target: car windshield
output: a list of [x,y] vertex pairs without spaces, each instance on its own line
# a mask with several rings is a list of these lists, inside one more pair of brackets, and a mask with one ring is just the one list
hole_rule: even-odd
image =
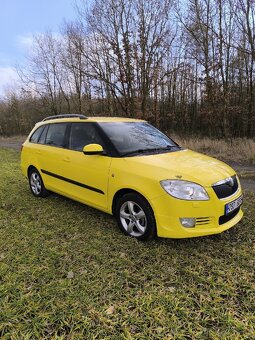
[[180,149],[180,148],[176,143],[154,127],[147,123],[143,122],[119,122],[113,123],[109,122],[100,123],[100,125],[119,153],[123,156],[142,154],[149,153],[147,154],[154,153],[168,152],[170,151]]

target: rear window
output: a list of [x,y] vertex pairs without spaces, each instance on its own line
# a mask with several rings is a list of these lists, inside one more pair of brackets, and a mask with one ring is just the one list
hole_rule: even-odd
[[49,126],[46,137],[45,144],[54,146],[59,147],[66,147],[66,133],[67,123],[58,123],[54,124],[49,124]]

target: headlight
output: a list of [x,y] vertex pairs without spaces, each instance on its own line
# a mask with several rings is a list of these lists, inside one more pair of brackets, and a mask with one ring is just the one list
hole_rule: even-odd
[[199,200],[203,201],[205,200],[209,200],[209,197],[205,189],[200,185],[192,182],[181,180],[164,180],[160,182],[160,183],[163,188],[167,193],[176,198],[186,200]]

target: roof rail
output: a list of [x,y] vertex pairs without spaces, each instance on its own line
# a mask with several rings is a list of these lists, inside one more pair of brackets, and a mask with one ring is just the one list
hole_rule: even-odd
[[61,115],[57,115],[49,116],[43,119],[42,121],[45,121],[53,119],[69,118],[78,118],[83,119],[87,119],[89,118],[82,114],[59,114]]

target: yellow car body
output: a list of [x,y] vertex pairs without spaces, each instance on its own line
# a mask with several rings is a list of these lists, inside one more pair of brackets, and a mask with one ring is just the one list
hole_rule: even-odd
[[[21,167],[23,174],[28,177],[30,168],[37,169],[47,190],[60,194],[113,215],[116,201],[122,194],[134,192],[144,197],[151,207],[155,218],[157,235],[161,237],[182,238],[208,235],[220,233],[232,227],[241,220],[243,213],[240,207],[242,200],[242,192],[239,180],[237,177],[238,186],[236,191],[228,197],[218,198],[212,186],[219,181],[236,176],[235,171],[226,164],[208,156],[186,149],[170,152],[122,157],[110,157],[106,155],[97,153],[93,154],[93,149],[97,150],[97,144],[90,144],[87,148],[91,154],[80,152],[64,147],[59,147],[31,142],[30,138],[37,129],[45,124],[82,122],[80,118],[68,118],[50,119],[36,124],[24,144],[21,153]],[[165,191],[160,183],[165,180],[180,180],[198,184],[204,188],[208,196],[209,200],[188,200],[175,198]],[[87,118],[81,124],[94,123],[140,122],[140,120],[119,118]],[[182,225],[180,218],[192,218],[195,222],[194,227],[186,227]],[[225,211],[227,205],[240,199],[233,212],[227,215]]]

